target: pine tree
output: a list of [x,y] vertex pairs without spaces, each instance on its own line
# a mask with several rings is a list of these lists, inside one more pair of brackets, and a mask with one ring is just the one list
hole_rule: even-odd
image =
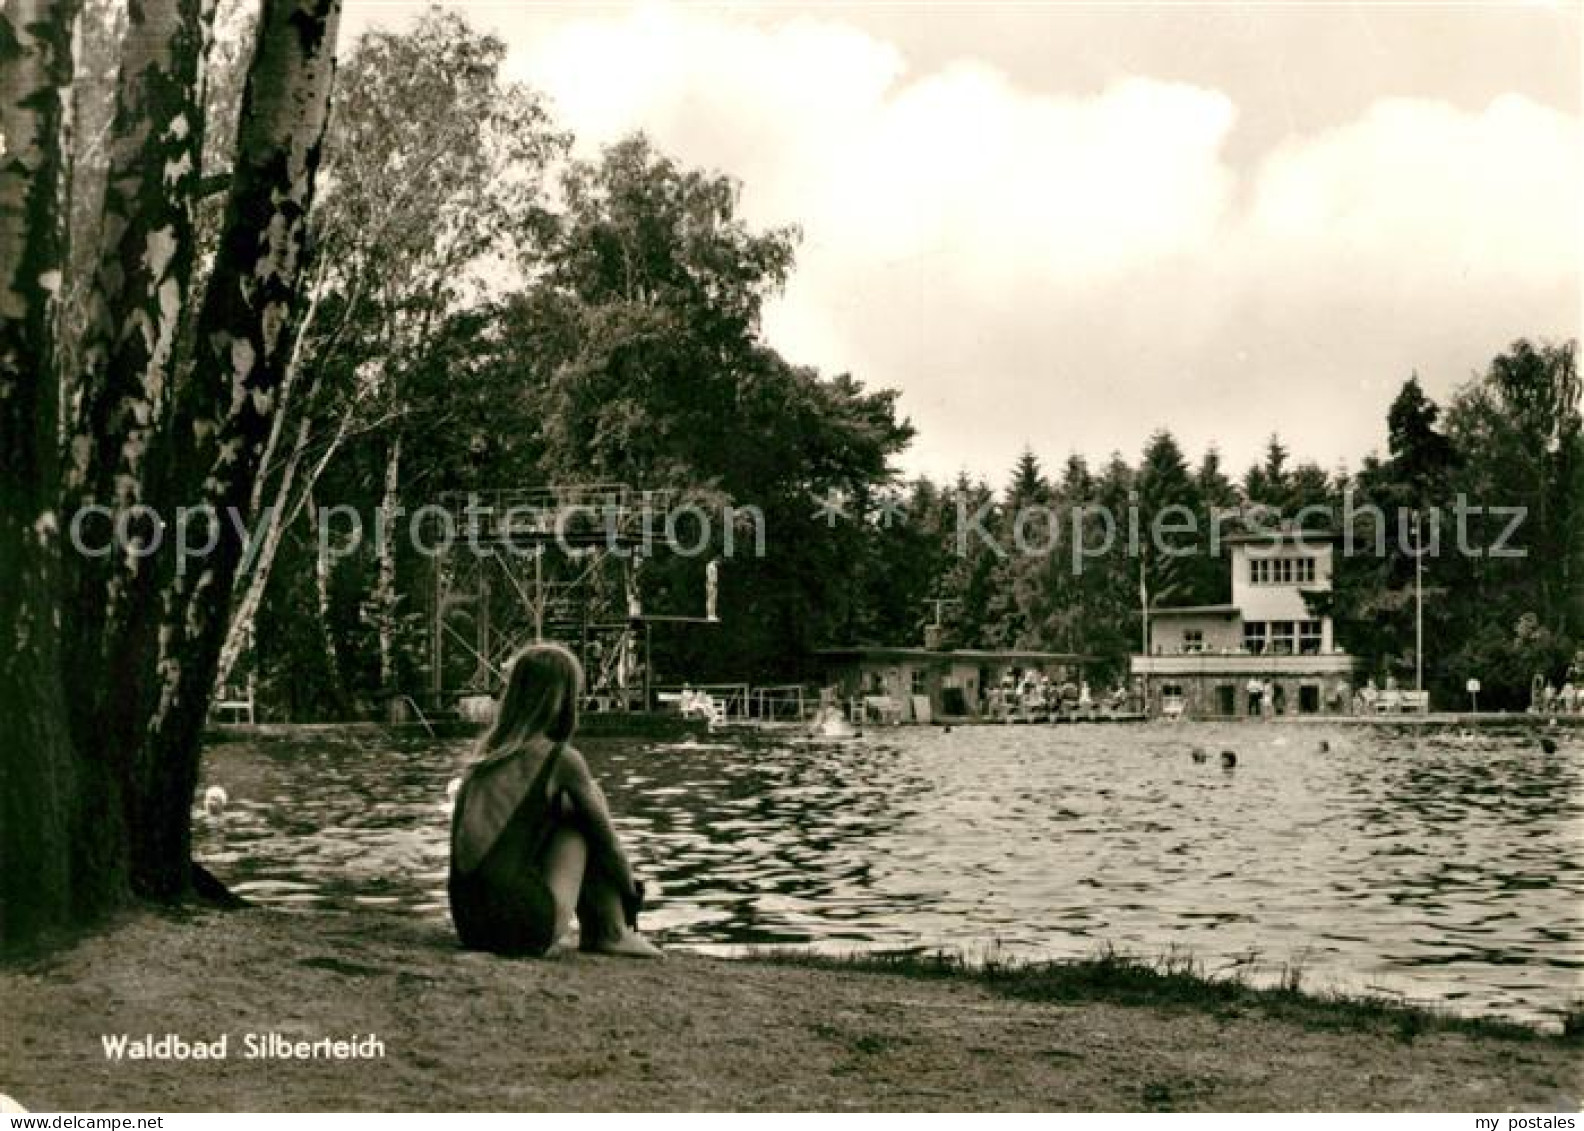
[[1011,480],[1006,493],[1008,509],[1013,512],[1025,504],[1043,504],[1049,500],[1050,488],[1043,474],[1038,458],[1029,447],[1025,447],[1015,464]]

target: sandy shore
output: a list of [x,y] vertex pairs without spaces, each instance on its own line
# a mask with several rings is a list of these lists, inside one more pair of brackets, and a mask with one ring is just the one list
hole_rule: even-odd
[[[1407,1039],[1386,1031],[1330,1029],[1239,1011],[1018,1001],[966,979],[928,979],[676,955],[662,964],[571,956],[545,961],[509,961],[459,951],[444,928],[382,914],[332,915],[253,910],[176,919],[139,914],[46,958],[0,966],[0,1089],[33,1110],[857,1109],[1282,1110],[1577,1110],[1584,1084],[1579,1045],[1438,1032]],[[245,1060],[245,1036],[271,1032],[293,1041],[375,1034],[385,1046],[383,1059]],[[117,1061],[106,1056],[102,1036],[123,1034],[209,1041],[230,1034],[224,1061]]]

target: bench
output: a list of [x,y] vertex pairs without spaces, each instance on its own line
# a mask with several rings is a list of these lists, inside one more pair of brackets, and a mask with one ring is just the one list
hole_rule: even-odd
[[1374,702],[1374,711],[1378,714],[1415,713],[1426,715],[1429,711],[1429,691],[1405,691],[1389,690],[1380,692]]

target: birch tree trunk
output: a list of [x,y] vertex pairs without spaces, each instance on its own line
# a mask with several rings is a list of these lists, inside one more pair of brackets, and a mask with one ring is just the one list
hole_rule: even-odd
[[[315,584],[320,641],[331,682],[331,697],[338,705],[344,702],[344,682],[341,677],[340,664],[331,629],[331,588],[334,557],[315,552]],[[311,485],[305,497],[310,527],[315,545],[319,545],[319,513]]]
[[[247,586],[230,617],[227,633],[218,664],[215,686],[217,694],[225,685],[250,635],[269,582],[282,537],[302,516],[305,508],[313,518],[312,501],[314,488],[346,437],[355,411],[355,403],[343,411],[335,433],[304,476],[299,488],[298,475],[313,434],[311,419],[305,414],[299,419],[292,452],[281,474],[273,503],[262,513],[265,523],[264,535],[247,578]],[[317,375],[305,399],[311,403],[318,393],[319,381]]]
[[258,46],[244,91],[233,180],[221,244],[198,318],[193,380],[176,389],[170,431],[169,479],[172,498],[198,501],[219,517],[217,543],[198,569],[175,573],[162,587],[156,670],[158,696],[144,728],[132,774],[139,788],[131,813],[133,892],[156,899],[180,898],[187,890],[190,854],[190,800],[197,781],[200,742],[243,543],[232,517],[246,512],[293,343],[293,308],[302,286],[308,220],[328,115],[340,0],[264,0]]
[[256,549],[254,558],[246,575],[244,591],[229,615],[227,629],[218,659],[214,684],[216,697],[222,693],[251,635],[256,616],[266,590],[281,538],[289,523],[286,513],[290,508],[298,470],[309,432],[309,422],[303,419],[291,454],[281,474],[274,501],[260,512],[255,509],[253,513],[263,521],[262,541],[256,525],[254,531]]
[[402,437],[398,434],[393,437],[387,458],[382,499],[383,521],[377,520],[376,530],[384,535],[377,538],[378,563],[379,567],[375,599],[379,651],[381,692],[388,695],[396,688],[395,645],[397,614],[396,540],[394,522],[400,497],[400,477]]
[[[171,497],[162,491],[152,463],[176,374],[178,341],[188,307],[196,250],[194,214],[203,141],[203,74],[214,0],[148,0],[129,6],[108,142],[108,171],[92,279],[85,292],[79,371],[73,374],[62,497],[69,514],[94,505],[122,513],[143,505],[169,517]],[[128,804],[138,791],[132,764],[146,715],[153,675],[159,558],[117,553],[97,557],[73,552],[65,556],[64,638],[69,717],[80,760],[81,805],[95,816],[81,841],[82,873],[103,882],[107,899],[128,882],[129,862],[121,848],[133,817]]]
[[[325,276],[321,266],[305,313],[301,321],[280,389],[270,430],[259,460],[259,470],[254,480],[246,514],[258,540],[257,521],[264,521],[263,540],[246,573],[246,587],[231,612],[217,666],[214,695],[220,697],[252,633],[254,619],[263,598],[284,527],[290,525],[288,515],[298,470],[311,433],[310,411],[319,383],[316,378],[306,397],[293,398],[303,364],[305,345],[321,295]],[[270,468],[289,418],[294,400],[303,401],[292,451],[277,480],[273,504],[262,506]]]
[[169,519],[181,505],[242,512],[248,503],[292,340],[292,311],[300,288],[305,230],[328,108],[339,0],[266,0],[248,79],[233,180],[219,254],[195,325],[190,363],[178,363],[179,331],[191,309],[192,217],[202,140],[201,79],[211,0],[146,0],[132,8],[117,95],[109,191],[65,470],[60,466],[54,301],[66,262],[60,193],[73,7],[71,0],[9,0],[0,18],[0,125],[7,149],[0,167],[0,590],[17,597],[0,602],[0,711],[7,723],[0,875],[0,943],[13,943],[92,916],[127,895],[176,900],[191,889],[190,812],[203,723],[241,547],[236,523],[222,520],[198,569],[182,573],[171,550],[139,560],[72,553],[62,577],[60,505],[147,506]]
[[53,324],[65,257],[62,134],[72,70],[70,45],[75,6],[70,0],[11,0],[0,13],[0,125],[5,147],[0,163],[0,595],[0,718],[7,720],[6,755],[0,759],[0,939],[34,937],[72,915],[74,899],[71,845],[78,827],[74,753],[69,737],[60,664],[59,611],[60,523],[58,517],[58,391]]
[[316,378],[307,396],[301,399],[294,396],[303,365],[308,337],[312,331],[326,282],[326,269],[321,263],[310,291],[306,310],[297,327],[292,350],[282,382],[269,435],[260,458],[259,472],[255,479],[249,502],[249,517],[258,517],[269,478],[269,472],[282,436],[291,419],[294,401],[302,401],[305,407],[299,416],[305,416],[311,407],[319,382]]
[[[246,589],[231,614],[217,669],[215,693],[220,694],[252,633],[253,623],[267,590],[282,535],[297,522],[305,508],[310,506],[313,489],[348,435],[359,410],[360,400],[355,395],[342,409],[333,435],[300,485],[297,478],[313,435],[313,416],[323,385],[323,370],[316,362],[347,330],[350,317],[346,308],[328,338],[310,344],[309,337],[316,328],[317,316],[329,280],[328,265],[321,260],[297,333],[271,430],[262,455],[249,504],[249,515],[266,521],[262,544],[248,570]],[[264,509],[263,498],[270,479],[269,469],[288,424],[292,421],[294,404],[297,427],[291,454],[276,481],[273,504]],[[297,382],[305,365],[314,369],[314,375],[305,394],[296,395]]]

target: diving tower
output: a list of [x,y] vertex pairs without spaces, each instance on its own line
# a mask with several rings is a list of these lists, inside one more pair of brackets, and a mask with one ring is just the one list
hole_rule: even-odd
[[429,612],[430,694],[437,703],[449,704],[465,696],[499,694],[509,658],[525,644],[552,639],[575,650],[587,676],[585,703],[595,710],[639,710],[649,703],[651,686],[650,637],[653,622],[715,624],[718,569],[713,560],[703,567],[706,585],[705,616],[655,615],[644,611],[642,575],[645,563],[667,548],[674,491],[636,491],[623,484],[588,484],[575,486],[478,491],[445,494],[423,523],[429,545],[442,548],[430,556],[432,575]]

